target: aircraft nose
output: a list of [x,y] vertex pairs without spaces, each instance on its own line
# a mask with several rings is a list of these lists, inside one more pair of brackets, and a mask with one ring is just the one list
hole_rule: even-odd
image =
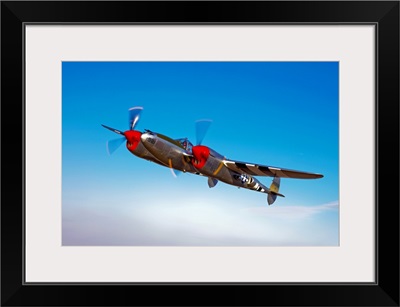
[[132,143],[136,143],[140,141],[141,137],[141,133],[138,131],[132,130],[128,130],[124,132],[124,134],[128,142]]
[[124,132],[124,135],[127,141],[127,144],[126,144],[129,150],[131,151],[135,150],[139,143],[141,139],[141,132],[133,130],[128,130]]
[[208,159],[208,158],[210,154],[210,150],[208,147],[200,145],[198,145],[192,147],[192,151],[194,158],[192,161],[193,165],[197,168],[199,169],[203,167]]

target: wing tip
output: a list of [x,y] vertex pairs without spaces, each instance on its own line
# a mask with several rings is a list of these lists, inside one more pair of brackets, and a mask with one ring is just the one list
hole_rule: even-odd
[[304,176],[289,176],[286,178],[301,179],[320,179],[324,177],[324,175],[316,173],[308,173],[302,172],[304,173],[299,173],[303,175]]

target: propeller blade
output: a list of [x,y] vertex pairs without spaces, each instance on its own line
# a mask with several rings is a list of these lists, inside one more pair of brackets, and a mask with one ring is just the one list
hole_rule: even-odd
[[172,160],[170,159],[167,161],[169,162],[169,166],[171,173],[173,177],[177,178],[177,176],[181,174],[181,171],[177,170],[172,167]]
[[115,133],[122,135],[124,135],[124,132],[121,131],[107,126],[102,124],[101,124],[103,127]]
[[198,120],[195,122],[196,128],[196,145],[201,145],[202,142],[205,136],[208,129],[212,122],[213,121],[208,119],[204,119],[202,120]]
[[172,168],[170,168],[172,176],[175,178],[177,178],[182,172],[178,170],[176,170]]
[[129,128],[130,130],[134,130],[134,128],[138,122],[140,117],[140,113],[142,112],[143,108],[144,107],[133,107],[128,110],[129,118]]
[[126,140],[125,137],[121,137],[123,138],[114,139],[107,142],[107,151],[109,155],[110,155],[118,149],[122,143]]

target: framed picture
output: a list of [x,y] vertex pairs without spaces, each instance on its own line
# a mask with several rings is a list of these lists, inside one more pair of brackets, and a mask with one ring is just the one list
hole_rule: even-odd
[[3,306],[166,305],[399,306],[399,201],[398,197],[399,5],[398,1],[314,2],[6,2],[2,4],[2,225],[2,302]]

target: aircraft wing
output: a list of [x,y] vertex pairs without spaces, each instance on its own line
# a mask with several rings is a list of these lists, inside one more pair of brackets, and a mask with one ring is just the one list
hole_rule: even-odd
[[253,176],[265,176],[286,178],[307,179],[314,179],[321,178],[324,176],[320,174],[299,171],[269,166],[260,165],[249,163],[242,162],[231,160],[224,160],[225,166],[234,171],[240,173],[246,173]]

